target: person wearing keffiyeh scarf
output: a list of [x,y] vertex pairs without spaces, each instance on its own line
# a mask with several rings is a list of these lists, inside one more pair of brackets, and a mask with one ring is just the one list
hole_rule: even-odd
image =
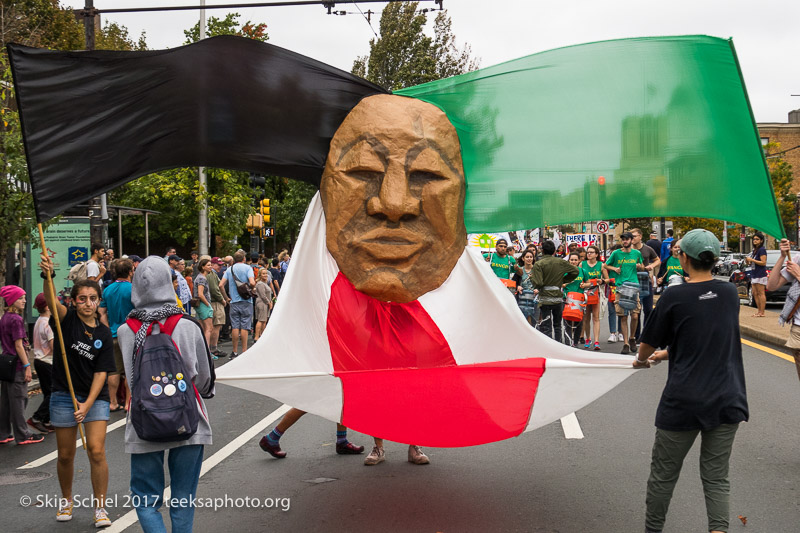
[[[140,439],[131,422],[129,414],[125,432],[125,451],[131,454],[131,491],[140,505],[136,509],[138,517],[144,531],[164,531],[164,524],[159,510],[160,500],[153,495],[163,496],[164,487],[164,452],[168,450],[168,462],[173,498],[187,498],[188,502],[195,496],[205,445],[212,445],[212,432],[203,398],[211,398],[214,393],[214,370],[202,330],[196,320],[186,315],[177,322],[171,337],[183,359],[184,379],[195,386],[198,392],[196,405],[201,414],[197,431],[190,439],[177,442],[153,442]],[[129,387],[133,392],[134,361],[133,355],[143,345],[148,328],[152,325],[154,333],[159,333],[161,324],[169,317],[182,312],[176,305],[169,266],[160,257],[150,256],[140,263],[133,278],[131,300],[135,307],[128,316],[143,322],[136,332],[125,322],[117,331]],[[193,518],[192,507],[169,506],[169,511],[173,526],[180,524],[182,529],[190,530]],[[138,399],[132,396],[131,403]]]

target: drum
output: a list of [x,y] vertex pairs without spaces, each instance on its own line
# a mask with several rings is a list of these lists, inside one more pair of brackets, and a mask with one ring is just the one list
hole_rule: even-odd
[[685,280],[683,276],[678,275],[674,275],[669,278],[666,289],[675,286],[685,283]]
[[641,271],[637,273],[639,284],[640,297],[643,298],[650,296],[650,273],[645,271]]
[[625,282],[621,286],[617,287],[617,303],[622,309],[629,310],[635,310],[637,306],[637,296],[639,292],[639,283]]
[[588,281],[593,285],[588,289],[586,289],[584,293],[586,300],[586,305],[595,305],[599,303],[599,287],[598,285],[600,280],[597,277]]
[[584,294],[577,292],[569,292],[567,294],[565,304],[562,315],[565,320],[574,321],[581,321],[583,318],[583,311],[585,299]]

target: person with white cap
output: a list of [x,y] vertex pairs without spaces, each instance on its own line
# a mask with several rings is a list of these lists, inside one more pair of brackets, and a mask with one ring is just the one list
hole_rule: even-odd
[[669,360],[668,378],[656,414],[656,431],[646,498],[646,533],[660,533],[663,529],[669,504],[685,458],[697,437],[701,435],[700,468],[706,504],[709,532],[728,532],[730,491],[729,464],[734,438],[740,423],[749,419],[739,325],[739,297],[734,284],[712,278],[711,269],[719,255],[720,245],[716,235],[706,230],[696,229],[687,233],[680,241],[680,263],[690,280],[663,293],[644,329],[634,368],[645,368],[663,360]]

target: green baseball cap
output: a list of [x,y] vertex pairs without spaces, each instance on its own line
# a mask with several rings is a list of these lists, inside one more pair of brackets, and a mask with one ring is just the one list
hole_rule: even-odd
[[720,243],[716,236],[709,231],[702,229],[695,229],[688,232],[684,237],[680,239],[680,247],[682,252],[695,259],[699,259],[701,253],[707,251],[712,253],[716,259],[720,254]]

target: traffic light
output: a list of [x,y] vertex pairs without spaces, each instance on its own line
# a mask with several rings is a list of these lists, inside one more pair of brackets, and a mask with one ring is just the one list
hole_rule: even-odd
[[260,212],[263,217],[263,221],[265,224],[269,224],[271,219],[270,212],[270,199],[262,199],[260,203]]

